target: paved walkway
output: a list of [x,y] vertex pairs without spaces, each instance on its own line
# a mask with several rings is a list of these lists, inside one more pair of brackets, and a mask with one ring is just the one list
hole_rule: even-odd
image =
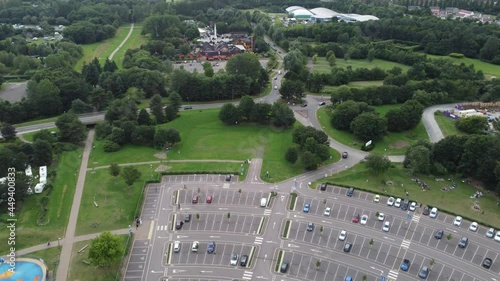
[[90,154],[92,147],[95,132],[92,128],[88,133],[88,136],[85,142],[85,146],[79,171],[78,181],[77,182],[69,219],[66,230],[65,237],[61,241],[62,249],[60,257],[60,261],[57,270],[56,281],[66,281],[69,272],[69,268],[74,240],[74,238],[80,205],[87,171],[87,167]]
[[[128,166],[145,165],[150,164],[171,163],[175,163],[190,162],[194,163],[198,162],[199,163],[206,162],[210,163],[210,162],[231,163],[242,163],[245,161],[239,160],[224,160],[208,159],[198,160],[192,159],[194,160],[166,160],[141,162],[137,162],[127,163],[118,164],[118,166]],[[105,166],[100,166],[92,168],[87,168],[87,170],[92,170],[109,168],[110,165],[103,165]]]
[[126,37],[120,44],[110,55],[108,58],[110,59],[108,60],[112,60],[114,56],[126,42],[128,40],[132,33],[134,28],[134,23],[132,23],[130,27],[129,33],[128,33]]

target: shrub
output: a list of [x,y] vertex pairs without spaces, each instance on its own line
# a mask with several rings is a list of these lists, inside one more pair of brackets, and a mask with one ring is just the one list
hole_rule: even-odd
[[371,151],[375,146],[376,145],[372,142],[369,146],[366,146],[364,143],[361,147],[361,150],[364,151]]
[[120,150],[120,145],[110,140],[105,140],[103,144],[103,148],[105,152],[115,152],[119,150]]
[[454,58],[464,58],[464,55],[460,53],[451,53],[447,56]]

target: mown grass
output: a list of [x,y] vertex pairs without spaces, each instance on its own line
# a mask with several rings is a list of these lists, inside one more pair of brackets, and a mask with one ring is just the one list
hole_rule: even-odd
[[[33,136],[39,131],[37,131],[28,133],[22,135],[24,139],[30,142],[33,142]],[[58,133],[59,131],[60,130],[56,128],[52,128],[50,129],[46,129],[50,132],[54,132]]]
[[[74,194],[77,178],[77,174],[81,162],[82,148],[72,151],[63,153],[60,158],[57,168],[57,176],[53,184],[54,186],[50,194],[50,199],[48,205],[48,215],[49,221],[47,225],[37,225],[37,218],[41,208],[40,199],[45,195],[47,191],[41,194],[35,194],[28,196],[23,202],[17,202],[16,206],[18,217],[17,225],[19,226],[16,237],[16,248],[21,249],[55,240],[60,237],[63,237],[66,225],[68,221]],[[7,241],[8,232],[4,231],[0,233],[0,241]],[[6,227],[1,222],[0,227]]]
[[[410,67],[402,64],[379,59],[375,59],[371,62],[365,59],[361,60],[346,60],[338,58],[336,60],[335,67],[346,68],[351,65],[352,69],[362,68],[366,68],[371,69],[377,67],[386,70],[392,69],[394,67],[399,67],[405,71]],[[325,57],[319,57],[316,63],[313,68],[314,72],[323,73],[331,73],[331,68]]]
[[114,37],[107,39],[103,41],[90,44],[81,45],[83,49],[83,57],[75,64],[74,69],[76,71],[81,72],[84,62],[88,63],[92,61],[96,56],[103,67],[105,61],[109,56],[119,45],[126,37],[130,29],[130,24],[124,24],[118,28]]
[[[494,193],[488,193],[470,184],[463,183],[461,177],[448,175],[439,177],[418,175],[417,177],[422,181],[427,183],[431,190],[422,191],[418,184],[412,181],[412,176],[409,171],[403,168],[402,164],[392,164],[390,169],[383,175],[376,176],[369,173],[364,164],[361,163],[347,170],[346,170],[320,181],[368,189],[378,193],[384,193],[384,188],[388,195],[404,198],[406,196],[404,190],[407,189],[411,201],[416,201],[425,205],[435,206],[439,209],[447,210],[467,217],[477,221],[496,226],[497,229],[500,228],[500,206],[496,204],[500,199],[492,194]],[[484,195],[481,199],[474,199],[468,198],[477,191],[482,191]],[[447,192],[441,191],[441,188],[451,186],[453,183],[458,184],[456,188]],[[484,214],[479,211],[472,208],[475,201],[479,202],[480,207]],[[445,181],[436,182],[436,178],[444,178]],[[387,185],[386,181],[391,181],[393,185]]]
[[464,135],[464,133],[458,130],[455,125],[457,121],[453,119],[445,116],[440,113],[435,113],[434,117],[444,136],[457,135]]
[[[421,121],[414,129],[408,131],[397,133],[392,133],[390,132],[380,141],[375,142],[375,148],[370,152],[373,152],[388,155],[403,155],[409,146],[420,139],[428,139],[428,135]],[[331,126],[329,113],[327,107],[323,107],[318,110],[317,113],[318,120],[324,130],[329,136],[343,144],[358,149],[364,144],[364,142],[355,137],[348,131],[342,131],[335,129]],[[383,116],[388,110],[397,108],[402,105],[385,105],[383,106],[376,106],[375,109]]]
[[142,23],[136,23],[134,26],[133,30],[129,38],[126,42],[120,49],[120,50],[116,52],[113,58],[118,67],[118,68],[122,68],[124,56],[127,50],[139,48],[141,45],[146,43],[148,38],[145,36],[141,34],[142,30]]
[[[383,81],[375,80],[377,81],[356,81],[350,82],[347,84],[342,86],[347,86],[351,88],[360,88],[374,86],[379,86],[383,85]],[[324,90],[331,90],[339,88],[341,86],[324,86]]]
[[459,64],[463,63],[466,65],[474,64],[475,70],[482,70],[485,75],[490,75],[495,77],[492,78],[496,78],[500,77],[500,66],[485,62],[478,59],[466,58],[468,57],[460,58],[455,58],[447,56],[443,56],[433,55],[427,54],[427,57],[433,59],[446,59],[451,61],[455,64],[459,65]]
[[36,120],[20,123],[14,125],[15,127],[19,127],[35,125],[42,124],[46,123],[55,122],[58,117],[52,117],[48,118]]

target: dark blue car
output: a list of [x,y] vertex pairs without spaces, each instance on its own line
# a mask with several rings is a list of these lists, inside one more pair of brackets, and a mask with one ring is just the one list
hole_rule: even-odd
[[408,259],[404,259],[402,263],[400,269],[401,267],[401,270],[405,271],[409,271],[408,270],[410,266],[410,261]]
[[215,243],[214,241],[210,241],[209,243],[208,241],[207,252],[210,253],[214,253],[215,249]]

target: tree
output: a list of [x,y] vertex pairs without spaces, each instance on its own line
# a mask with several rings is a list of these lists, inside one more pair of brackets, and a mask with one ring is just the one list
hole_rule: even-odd
[[435,259],[433,258],[429,261],[430,267],[432,270],[432,266],[433,267],[435,263]]
[[313,64],[316,64],[318,59],[318,54],[317,53],[312,56],[312,60]]
[[289,162],[293,164],[298,160],[298,152],[299,154],[298,148],[294,146],[289,146],[285,154],[285,159]]
[[15,138],[16,136],[16,131],[15,127],[8,123],[4,123],[1,129],[1,136],[6,140],[11,140]]
[[368,52],[367,57],[368,61],[371,62],[375,59],[375,53],[376,53],[375,49],[371,48]]
[[446,238],[447,238],[448,241],[452,239],[452,235],[453,234],[449,233]]
[[486,118],[482,116],[471,116],[469,117],[461,118],[457,120],[455,124],[457,129],[458,129],[463,132],[470,134],[477,134],[484,133],[489,127],[488,122]]
[[335,66],[336,62],[336,57],[334,53],[331,54],[333,55],[330,55],[327,59],[328,62],[331,67]]
[[102,72],[113,72],[118,69],[117,65],[116,64],[113,60],[106,59]]
[[170,128],[169,127],[166,131],[166,141],[168,145],[173,146],[177,143],[181,141],[181,138],[179,133],[176,129]]
[[242,97],[238,106],[239,111],[242,117],[242,119],[249,121],[253,108],[255,104],[252,98],[251,97],[246,95]]
[[124,167],[121,174],[126,184],[130,187],[137,181],[141,178],[142,175],[141,172],[134,167],[130,166]]
[[171,92],[168,98],[168,104],[169,106],[174,108],[178,111],[182,103],[182,101],[181,97],[178,93],[174,92]]
[[315,170],[320,162],[320,161],[319,157],[315,154],[309,151],[304,151],[301,155],[300,160],[301,158],[301,162],[306,170]]
[[331,123],[333,127],[339,130],[349,130],[351,126],[351,122],[358,116],[362,113],[367,112],[373,112],[375,109],[364,102],[357,102],[349,100],[338,105],[332,113],[331,119]]
[[[373,237],[369,242],[370,247],[372,247],[374,243]],[[377,213],[378,213],[378,212],[377,211]],[[378,215],[377,214],[377,216],[378,216]]]
[[213,77],[214,73],[214,70],[210,62],[206,61],[208,62],[203,63],[204,75],[207,77]]
[[200,219],[200,214],[198,213],[196,213],[196,218],[198,223]]
[[229,125],[233,125],[238,124],[241,118],[241,114],[239,109],[231,103],[227,103],[222,106],[222,107],[219,113],[219,118],[224,124]]
[[405,159],[403,162],[404,167],[411,170],[412,174],[422,173],[424,174],[428,174],[430,170],[431,166],[431,154],[430,150],[426,145],[422,145],[417,143],[417,144],[413,146],[408,149],[405,155]]
[[44,129],[37,132],[33,135],[33,141],[39,140],[44,140],[50,143],[51,144],[53,144],[58,141],[57,140],[56,136],[46,129]]
[[291,71],[296,73],[300,73],[302,69],[304,69],[307,63],[307,59],[304,55],[300,50],[294,49],[287,53],[287,54],[284,58],[284,62],[285,70]]
[[110,175],[111,175],[116,178],[120,173],[120,167],[115,163],[111,163],[109,167],[109,171]]
[[281,127],[289,127],[293,125],[295,123],[295,119],[293,111],[286,105],[282,103],[276,102],[272,105],[271,116],[272,122],[274,126]]
[[365,274],[363,274],[362,279],[362,281],[366,281],[367,279],[367,275]]
[[282,98],[288,101],[288,100],[295,99],[301,99],[304,95],[305,88],[305,84],[302,82],[298,80],[294,80],[286,79],[281,85],[279,91]]
[[87,64],[84,62],[82,69],[82,75],[83,75],[86,82],[94,87],[98,86],[99,80],[100,72],[96,65],[93,63]]
[[387,121],[384,117],[380,117],[378,113],[368,112],[363,113],[354,119],[351,124],[351,130],[354,135],[364,141],[374,140],[373,141],[382,139],[387,133]]
[[260,71],[262,67],[258,59],[255,55],[248,53],[241,53],[229,59],[226,64],[226,69],[227,73],[235,75],[243,75],[250,78],[252,81],[256,81],[259,77]]
[[96,238],[91,240],[89,248],[89,260],[93,265],[97,267],[108,266],[113,265],[119,263],[125,253],[124,250],[122,238],[118,235],[114,235],[107,231],[102,233]]
[[151,98],[149,106],[152,114],[155,116],[156,122],[157,124],[161,124],[165,122],[165,117],[163,111],[164,104],[163,103],[162,98],[160,95],[156,94]]
[[315,139],[318,144],[323,144],[327,145],[329,144],[328,137],[324,132],[313,127],[309,126],[300,126],[295,129],[292,133],[292,138],[293,142],[298,144],[298,145],[302,147],[305,143],[307,139],[311,137]]
[[480,51],[480,58],[483,60],[489,61],[493,60],[498,53],[498,51],[500,47],[500,40],[496,37],[489,37],[489,38],[486,42],[483,47]]
[[149,125],[151,124],[151,120],[149,114],[146,109],[144,109],[144,108],[140,110],[137,119],[137,121],[139,125]]
[[57,118],[55,124],[59,131],[59,140],[63,142],[69,142],[75,144],[77,144],[85,140],[86,134],[86,129],[85,125],[81,122],[75,114],[71,113],[65,113]]
[[319,269],[321,265],[321,264],[320,260],[317,260],[315,264],[317,269],[318,271]]
[[37,139],[33,144],[34,155],[33,156],[33,164],[36,166],[47,166],[51,164],[53,155],[52,149],[52,145],[47,141],[42,139]]
[[366,159],[365,164],[366,168],[373,174],[375,175],[379,175],[385,173],[390,167],[391,163],[389,159],[385,156],[376,154],[370,154]]
[[93,107],[80,99],[76,99],[72,101],[71,106],[71,111],[77,114],[92,112],[93,111]]
[[320,227],[320,234],[321,236],[324,230],[324,228],[322,224]]
[[45,116],[53,116],[58,114],[62,112],[63,105],[60,94],[60,89],[53,82],[48,79],[43,79],[38,83],[33,80],[28,81],[27,90],[28,99],[32,101],[36,109],[40,115]]
[[227,214],[227,220],[229,224],[229,222],[231,217],[231,213],[229,211]]

